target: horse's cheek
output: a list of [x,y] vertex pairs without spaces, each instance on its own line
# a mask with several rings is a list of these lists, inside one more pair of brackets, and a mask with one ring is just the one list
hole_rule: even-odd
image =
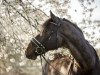
[[57,40],[53,38],[49,40],[48,40],[46,44],[46,48],[50,50],[58,48],[57,47]]

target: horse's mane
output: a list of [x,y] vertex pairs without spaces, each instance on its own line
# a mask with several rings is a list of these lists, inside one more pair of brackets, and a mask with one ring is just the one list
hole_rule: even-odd
[[[49,29],[49,26],[50,22],[54,21],[50,18],[46,20],[42,26],[43,29],[46,30],[44,29]],[[81,32],[84,33],[82,31],[77,25],[70,21],[64,18],[62,20],[67,22],[71,24],[72,25]],[[67,26],[67,23],[66,24]]]
[[73,23],[70,21],[64,18],[62,19],[67,22],[68,22],[81,32],[83,33],[81,29],[74,23]]

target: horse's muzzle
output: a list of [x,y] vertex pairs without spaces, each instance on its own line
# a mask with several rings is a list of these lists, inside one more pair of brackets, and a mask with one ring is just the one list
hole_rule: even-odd
[[37,57],[37,55],[32,53],[31,54],[27,54],[27,52],[25,52],[26,58],[33,60],[35,60]]

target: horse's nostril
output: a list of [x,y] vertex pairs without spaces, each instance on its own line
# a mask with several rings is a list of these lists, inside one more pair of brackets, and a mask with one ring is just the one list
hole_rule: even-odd
[[27,53],[27,51],[25,51],[26,58],[34,60],[38,57],[37,56],[31,53],[32,54]]
[[31,55],[26,52],[28,51],[25,51],[25,54],[28,59],[31,59]]
[[32,56],[27,54],[26,55],[26,56],[28,59],[32,59]]

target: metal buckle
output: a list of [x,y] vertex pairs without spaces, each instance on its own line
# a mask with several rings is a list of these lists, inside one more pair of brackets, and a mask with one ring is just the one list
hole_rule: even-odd
[[40,55],[44,53],[44,49],[41,47],[37,47],[35,52]]

